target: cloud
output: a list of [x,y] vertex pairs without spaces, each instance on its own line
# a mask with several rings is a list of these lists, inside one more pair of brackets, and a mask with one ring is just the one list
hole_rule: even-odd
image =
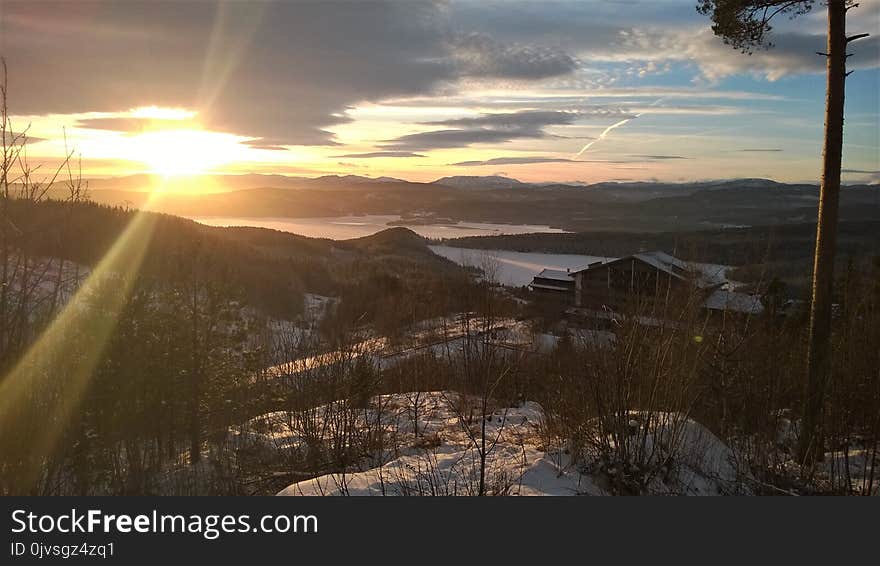
[[520,139],[539,139],[557,136],[546,133],[545,128],[552,126],[564,126],[571,125],[581,118],[604,118],[610,116],[631,116],[621,108],[593,107],[586,110],[525,110],[514,112],[486,113],[475,116],[420,123],[423,125],[450,126],[451,128],[414,133],[385,141],[380,147],[398,150],[421,151],[445,148],[458,148],[483,143],[502,143]]
[[[559,49],[520,42],[499,41],[484,34],[456,34],[450,29],[449,6],[441,2],[401,2],[378,0],[373,2],[209,3],[155,4],[133,3],[112,4],[56,2],[12,2],[4,3],[0,47],[10,67],[10,100],[16,113],[33,115],[96,112],[114,113],[148,105],[198,110],[198,121],[206,128],[258,139],[254,146],[334,145],[332,127],[352,121],[345,112],[359,102],[434,93],[467,77],[531,80],[563,75],[575,69],[574,60]],[[90,127],[135,129],[138,123],[91,122]]]
[[571,124],[580,116],[574,112],[555,110],[528,110],[510,113],[498,113],[482,114],[477,116],[422,123],[428,125],[439,125],[459,127],[485,127],[503,130],[531,130],[540,129],[549,125],[566,125]]
[[27,134],[27,132],[22,132],[4,131],[5,144],[8,145],[24,143],[29,144],[37,143],[42,141],[46,141],[46,138],[37,137]]
[[[355,101],[429,92],[441,81],[454,77],[454,65],[444,56],[446,35],[436,22],[440,15],[437,6],[421,3],[246,3],[121,4],[102,10],[100,4],[40,3],[12,3],[4,15],[2,48],[12,71],[10,99],[17,113],[30,114],[95,112],[118,112],[145,105],[198,109],[198,119],[206,128],[262,139],[254,145],[325,145],[333,142],[333,134],[326,128],[350,121],[343,113]],[[66,53],[62,64],[57,64],[59,49]]]
[[466,161],[449,164],[452,166],[466,167],[473,166],[499,165],[541,164],[539,163],[581,163],[582,161],[567,158],[563,158],[544,156],[539,156],[535,157],[499,157],[481,161],[477,160],[471,161]]
[[778,148],[745,148],[734,151],[741,152],[766,152],[770,153],[781,152],[785,150]]
[[863,182],[872,183],[880,183],[880,170],[847,169],[842,169],[842,173],[849,175],[855,175],[863,178]]
[[[704,78],[714,82],[733,75],[752,75],[775,81],[786,76],[798,74],[823,73],[825,69],[825,59],[815,54],[825,49],[825,36],[819,33],[800,33],[792,31],[773,31],[770,38],[773,44],[771,48],[757,50],[751,55],[746,55],[726,45],[707,26],[665,29],[653,28],[636,28],[620,32],[619,52],[597,55],[610,61],[689,62],[696,64]],[[880,66],[880,41],[875,35],[852,45],[855,55],[848,63],[849,67],[856,69],[874,68]]]
[[98,130],[114,131],[128,133],[137,133],[151,129],[169,129],[180,128],[184,126],[193,124],[188,120],[181,120],[159,119],[124,116],[118,117],[108,117],[86,118],[81,119],[76,122],[75,127],[80,128]]
[[[680,62],[694,65],[704,78],[714,81],[733,75],[751,75],[773,80],[800,73],[824,73],[825,60],[814,53],[825,49],[825,11],[817,9],[812,14],[791,20],[784,17],[775,17],[770,37],[773,47],[747,56],[725,44],[710,30],[711,20],[693,11],[694,2],[678,4],[666,2],[637,1],[625,2],[580,1],[552,4],[553,10],[539,3],[506,3],[503,10],[487,10],[478,3],[459,5],[452,15],[458,28],[483,32],[500,41],[533,44],[551,43],[587,67],[609,63],[628,66],[634,76],[668,72],[670,63]],[[880,38],[874,35],[851,45],[854,56],[847,62],[851,68],[875,68],[880,66]],[[850,33],[871,32],[869,22],[876,22],[880,12],[880,1],[862,0],[860,7],[849,14],[848,29]],[[616,70],[601,74],[613,75]]]
[[530,164],[551,163],[608,164],[625,164],[644,163],[657,160],[670,159],[687,159],[689,158],[678,156],[647,155],[643,156],[632,156],[638,159],[606,160],[585,160],[547,156],[525,157],[505,157],[493,158],[486,160],[474,160],[448,164],[452,166],[465,167],[499,165],[513,165]]
[[551,125],[569,125],[579,117],[576,113],[564,111],[526,111],[482,114],[477,116],[422,123],[426,125],[435,125],[452,126],[456,128],[419,132],[384,141],[381,147],[399,150],[422,151],[444,148],[459,148],[481,143],[502,143],[518,139],[536,139],[545,137],[544,128]]
[[[100,113],[81,120],[78,127],[136,133],[157,122],[126,115],[133,108],[153,105],[198,111],[191,122],[211,130],[238,134],[249,147],[279,151],[295,145],[336,146],[351,137],[345,128],[366,107],[407,107],[405,112],[383,114],[369,124],[371,139],[391,138],[398,134],[381,133],[381,126],[397,118],[417,127],[405,135],[382,141],[371,151],[337,156],[344,159],[421,156],[423,151],[542,139],[540,152],[565,154],[570,148],[549,147],[553,138],[577,138],[586,128],[564,129],[586,120],[605,120],[604,128],[643,113],[692,116],[774,111],[791,115],[805,112],[803,106],[774,104],[800,92],[750,81],[726,81],[728,91],[717,87],[719,80],[739,74],[772,81],[795,74],[824,72],[824,59],[813,53],[825,49],[820,15],[777,22],[771,38],[775,46],[746,57],[713,35],[709,20],[696,14],[691,3],[577,1],[538,3],[377,0],[373,2],[121,3],[5,0],[0,21],[0,49],[10,66],[10,102],[16,115]],[[875,36],[852,44],[851,69],[880,66],[880,44]],[[851,34],[864,31],[865,22],[876,20],[880,1],[863,2],[850,21]],[[678,124],[669,117],[646,122],[643,129]],[[661,153],[681,150],[670,146],[645,146],[641,151]],[[745,92],[731,88],[738,84],[769,92]],[[644,80],[655,73],[668,73],[660,80]],[[763,144],[757,137],[736,145]],[[772,151],[759,146],[736,151]],[[160,128],[180,125],[170,120]],[[662,106],[649,106],[660,97]],[[356,137],[367,128],[354,128]]]
[[407,151],[374,151],[376,152],[357,153],[353,153],[333,156],[337,158],[353,158],[357,159],[378,158],[400,158],[415,157],[419,158],[426,157],[425,155]]
[[[501,89],[485,91],[465,92],[439,98],[433,95],[391,99],[384,105],[403,108],[414,108],[418,107],[520,109],[524,107],[550,109],[579,109],[581,117],[586,118],[590,116],[616,118],[622,111],[614,100],[626,100],[629,107],[625,113],[632,114],[646,110],[660,114],[729,114],[742,110],[732,106],[688,104],[690,105],[669,104],[673,100],[727,100],[739,102],[782,102],[789,99],[776,93],[716,89],[703,85],[689,85],[676,87],[638,86],[592,89],[550,88],[515,91]],[[582,105],[585,100],[610,100],[609,104]],[[663,107],[650,107],[649,104],[659,98],[665,101]]]
[[654,161],[655,160],[672,160],[691,159],[683,156],[676,155],[635,155],[632,157]]
[[[287,145],[299,145],[297,144],[290,144],[285,137],[272,138],[263,137],[260,137],[249,140],[243,141],[241,143],[249,147],[254,149],[278,151],[288,151]],[[332,140],[319,142],[314,145],[339,145],[338,143]]]
[[387,141],[379,146],[386,148],[392,148],[397,150],[420,151],[429,151],[434,149],[459,148],[482,143],[501,143],[523,138],[539,138],[544,134],[539,130],[512,131],[504,130],[480,129],[446,129],[409,134]]
[[486,78],[502,78],[535,80],[563,75],[573,72],[577,66],[577,61],[559,48],[510,44],[503,44],[484,34],[473,33],[457,37],[453,44],[452,55],[462,74]]
[[280,145],[267,144],[247,142],[247,145],[253,149],[261,150],[276,151],[288,151],[288,148]]

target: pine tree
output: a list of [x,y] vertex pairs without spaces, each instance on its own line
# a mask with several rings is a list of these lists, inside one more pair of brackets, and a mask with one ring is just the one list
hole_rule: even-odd
[[[846,12],[859,5],[850,0],[828,0],[827,51],[817,54],[826,58],[826,96],[823,159],[813,271],[806,383],[801,434],[799,440],[799,457],[804,464],[811,464],[822,452],[821,418],[829,368],[834,257],[836,247],[843,138],[845,81],[850,72],[846,72],[847,44],[869,34],[846,35]],[[712,18],[714,32],[730,45],[747,53],[760,46],[771,46],[768,40],[772,18],[784,14],[794,17],[810,12],[815,0],[699,0],[697,11]]]

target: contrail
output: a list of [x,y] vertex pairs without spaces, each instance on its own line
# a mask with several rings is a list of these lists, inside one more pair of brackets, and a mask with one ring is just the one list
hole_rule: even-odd
[[[631,116],[609,126],[595,139],[586,144],[576,155],[576,158],[580,156],[596,143],[606,138],[607,135],[613,130],[644,114],[643,112]],[[664,100],[660,98],[648,106],[655,107]]]
[[610,132],[616,128],[621,126],[634,119],[641,115],[641,113],[633,116],[633,117],[624,119],[606,128],[596,139],[591,141],[582,148],[576,155],[576,158],[580,156],[592,146],[599,141],[603,140],[607,135]]

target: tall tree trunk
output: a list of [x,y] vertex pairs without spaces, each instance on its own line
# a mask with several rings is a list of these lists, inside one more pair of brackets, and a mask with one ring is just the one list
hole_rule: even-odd
[[807,381],[799,453],[802,462],[809,464],[822,453],[822,413],[825,389],[829,371],[829,361],[834,259],[837,231],[843,135],[844,98],[846,73],[846,0],[828,0],[828,11],[826,109],[822,178],[820,192],[812,287],[807,367]]

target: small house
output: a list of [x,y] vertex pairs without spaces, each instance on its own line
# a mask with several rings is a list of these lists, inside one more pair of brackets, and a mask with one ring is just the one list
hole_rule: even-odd
[[574,296],[575,286],[575,279],[573,273],[569,270],[545,269],[535,275],[529,287],[535,292],[561,296]]

